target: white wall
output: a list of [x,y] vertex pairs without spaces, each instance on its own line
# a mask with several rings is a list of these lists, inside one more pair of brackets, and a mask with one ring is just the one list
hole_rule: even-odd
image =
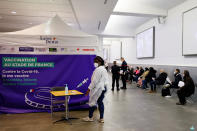
[[197,6],[197,0],[189,0],[184,3],[168,11],[168,16],[165,24],[158,24],[158,23],[157,19],[154,19],[144,24],[138,28],[136,30],[136,34],[143,31],[148,28],[154,26],[156,27],[155,34],[156,35],[155,42],[155,58],[153,59],[136,59],[136,44],[135,40],[129,39],[124,39],[123,42],[123,52],[123,56],[127,59],[128,63],[133,64],[147,64],[164,65],[168,65],[189,66],[197,66],[197,56],[192,56],[188,57],[182,56],[182,13],[196,6]]
[[135,39],[131,38],[123,38],[121,39],[122,43],[122,57],[124,57],[128,64],[129,62],[129,64],[133,63],[133,59],[135,59],[136,55],[136,54]]
[[108,49],[109,53],[109,57],[107,62],[112,63],[113,63],[114,60],[116,60],[120,59],[121,55],[121,41],[118,39],[114,39],[112,38],[108,39],[110,38],[105,39],[104,37],[103,42],[103,48]]
[[[132,38],[107,38],[105,39],[104,37],[103,42],[103,48],[108,49],[109,51],[109,60],[108,62],[112,63],[115,59],[118,63],[122,63],[120,62],[120,57],[122,57],[124,57],[127,62],[128,63],[132,63],[132,62],[135,57],[136,50],[134,53],[135,48],[132,46],[135,45],[135,40]],[[122,46],[122,56],[121,55],[121,44]],[[118,58],[119,60],[117,60]]]

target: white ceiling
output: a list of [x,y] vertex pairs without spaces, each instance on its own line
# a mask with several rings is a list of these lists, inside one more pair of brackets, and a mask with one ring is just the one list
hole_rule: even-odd
[[72,0],[72,2],[74,9],[76,13],[77,18],[79,22],[81,29],[86,32],[96,34],[100,34],[104,30],[108,20],[118,0]]
[[182,3],[183,2],[187,0],[119,0],[114,10],[115,11],[121,10],[123,8],[130,9],[128,8],[132,8],[134,7],[135,9],[135,6],[144,6],[160,9],[167,10],[177,5]]
[[[81,30],[92,34],[125,35],[130,35],[135,28],[147,21],[156,16],[165,16],[168,9],[173,7],[185,1],[186,0],[0,0],[0,32],[4,32],[20,30],[36,25],[46,22],[49,18],[53,17],[57,14],[67,23],[71,26],[75,28],[81,29]],[[17,13],[10,13],[14,11]]]
[[178,5],[182,3],[187,0],[118,0],[118,1],[109,20],[104,32],[103,31],[103,35],[109,36],[107,35],[124,36],[133,36],[134,34],[135,29],[144,23],[151,19],[156,17],[160,17],[167,16],[167,13],[169,9]]
[[134,33],[133,30],[134,32],[133,28],[134,29],[152,18],[148,17],[144,17],[130,16],[113,15],[111,15],[107,25],[104,32],[103,33],[103,34],[108,35],[113,35],[111,34],[118,36],[130,36]]
[[[32,26],[40,24],[46,21],[57,14],[66,22],[76,24],[76,21],[71,7],[68,0],[0,0],[0,15],[3,19],[0,19],[0,30],[1,32],[6,31],[12,31],[24,29]],[[14,14],[10,13],[13,11],[17,12]]]

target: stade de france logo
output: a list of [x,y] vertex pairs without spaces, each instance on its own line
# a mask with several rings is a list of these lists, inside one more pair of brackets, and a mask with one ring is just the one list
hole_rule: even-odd
[[56,37],[42,36],[40,36],[40,40],[42,40],[46,41],[46,44],[58,44],[58,41]]

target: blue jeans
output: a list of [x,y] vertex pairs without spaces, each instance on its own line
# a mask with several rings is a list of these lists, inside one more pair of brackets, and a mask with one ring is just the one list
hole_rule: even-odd
[[[106,92],[106,87],[104,91],[103,90],[101,95],[98,99],[97,102],[100,114],[100,119],[103,119],[104,117],[104,103],[103,102],[104,96]],[[92,118],[93,116],[94,111],[96,108],[96,106],[92,106],[94,107],[90,107],[89,110],[89,118]]]
[[132,79],[137,83],[138,81],[139,76],[136,76]]
[[156,91],[156,81],[151,81],[150,83],[151,87],[151,91]]
[[146,89],[147,87],[147,81],[146,80],[142,80],[142,89]]

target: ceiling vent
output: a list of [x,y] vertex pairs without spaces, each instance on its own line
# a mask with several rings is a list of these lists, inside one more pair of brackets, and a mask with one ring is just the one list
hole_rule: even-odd
[[158,17],[158,23],[161,24],[165,24],[166,22],[166,17]]

